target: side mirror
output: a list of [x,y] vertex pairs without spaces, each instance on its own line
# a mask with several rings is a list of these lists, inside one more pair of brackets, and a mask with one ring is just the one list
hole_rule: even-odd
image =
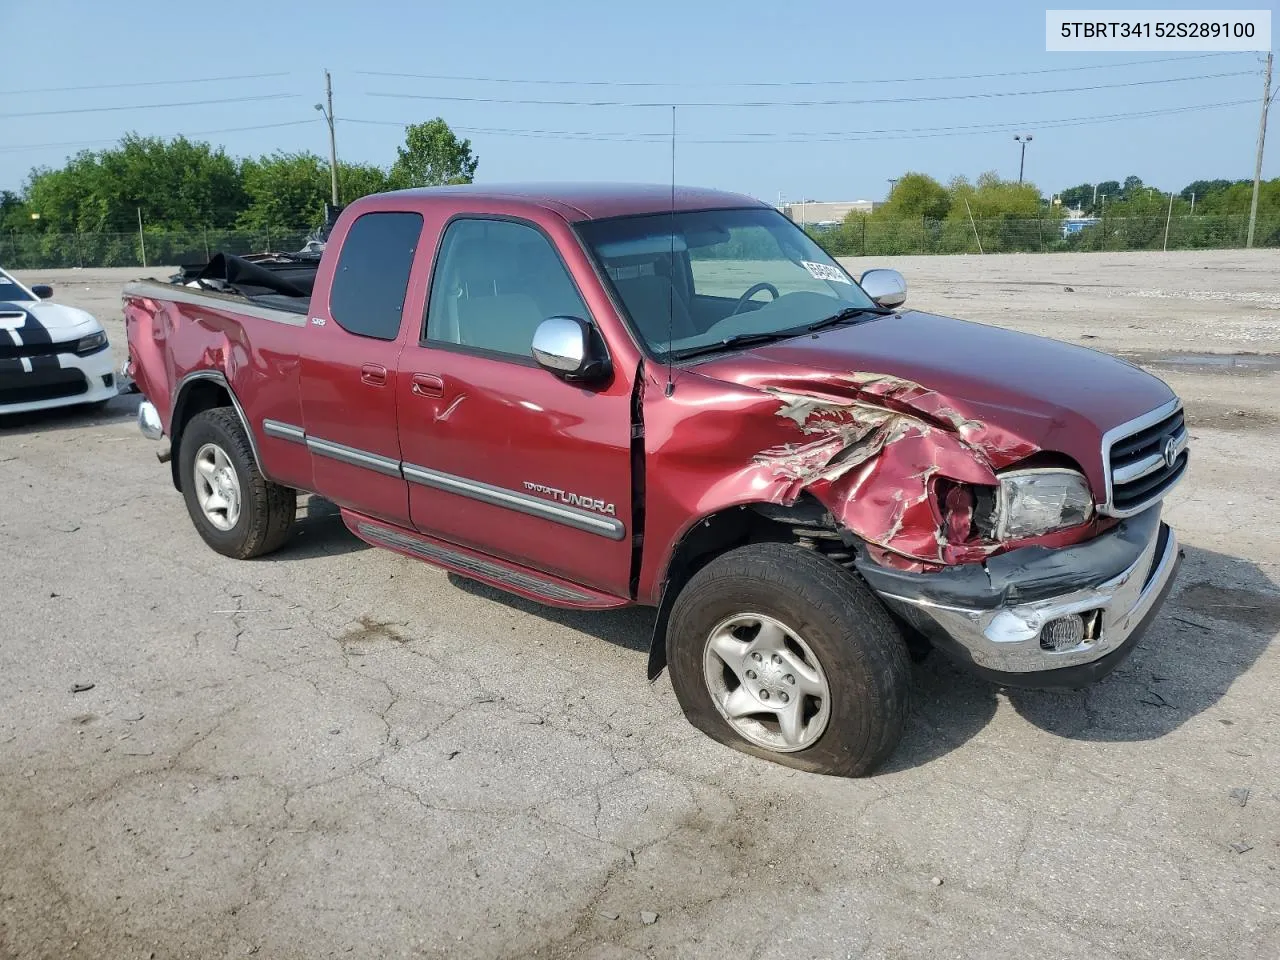
[[901,306],[905,302],[907,291],[905,278],[898,271],[890,269],[873,269],[865,272],[859,280],[859,284],[867,295],[880,306],[890,308]]
[[38,284],[31,287],[31,292],[35,294],[40,300],[46,300],[53,297],[53,289],[50,285]]
[[540,366],[566,381],[593,382],[605,379],[611,371],[609,358],[597,331],[583,319],[567,316],[556,316],[543,321],[535,331],[532,342],[532,355]]

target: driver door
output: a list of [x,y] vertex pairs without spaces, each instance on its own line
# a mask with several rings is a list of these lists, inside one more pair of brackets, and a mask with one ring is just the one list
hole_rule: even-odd
[[576,283],[550,238],[533,224],[512,219],[457,216],[446,227],[437,258],[423,339],[404,348],[398,394],[400,439],[412,522],[422,532],[619,596],[628,596],[633,532],[631,476],[631,372],[618,369],[606,383],[590,386],[568,383],[538,366],[530,354],[534,331],[543,320],[556,315],[592,319]]

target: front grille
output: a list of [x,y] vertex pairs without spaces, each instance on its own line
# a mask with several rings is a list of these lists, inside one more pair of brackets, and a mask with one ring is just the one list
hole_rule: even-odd
[[[1133,422],[1134,429],[1111,440],[1107,454],[1111,491],[1107,512],[1118,517],[1136,514],[1162,498],[1184,475],[1188,460],[1188,438],[1182,408],[1178,408],[1152,423],[1149,417]],[[1165,455],[1173,453],[1171,460]]]
[[43,343],[25,344],[18,346],[10,344],[0,344],[0,360],[43,357],[74,353],[77,341],[58,343]]
[[11,404],[29,403],[63,398],[88,392],[89,385],[84,375],[78,370],[51,370],[37,370],[32,372],[0,375],[0,407]]

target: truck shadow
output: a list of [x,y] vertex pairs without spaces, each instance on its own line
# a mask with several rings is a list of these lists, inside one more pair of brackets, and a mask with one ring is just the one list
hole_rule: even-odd
[[519,611],[583,633],[624,648],[647,653],[657,611],[647,607],[632,607],[602,611],[585,611],[546,606],[500,590],[451,572],[447,576],[452,586],[478,597],[500,603]]
[[304,494],[299,496],[299,510],[290,539],[278,553],[270,556],[279,560],[296,561],[331,556],[339,556],[371,549],[368,544],[351,534],[342,520],[339,509],[336,505],[314,494]]
[[[1128,660],[1103,681],[1081,690],[1063,691],[1003,689],[977,679],[936,651],[914,669],[914,707],[902,745],[881,771],[886,773],[920,767],[966,745],[992,723],[1000,699],[1005,699],[1021,718],[1042,730],[1067,739],[1090,742],[1136,742],[1161,738],[1218,703],[1238,678],[1247,673],[1280,631],[1280,589],[1260,568],[1247,560],[1188,546],[1173,595]],[[458,589],[631,650],[647,653],[655,612],[646,607],[597,612],[548,608],[451,573],[448,579]]]
[[989,724],[997,709],[998,698],[1003,697],[1022,718],[1044,731],[1072,740],[1096,742],[1136,742],[1161,738],[1219,702],[1237,679],[1248,671],[1280,631],[1280,589],[1261,569],[1247,560],[1189,546],[1172,596],[1128,660],[1106,679],[1086,689],[1070,691],[1003,690],[973,677],[936,652],[916,668],[916,705],[904,742],[886,767],[886,772],[920,766],[961,747]]

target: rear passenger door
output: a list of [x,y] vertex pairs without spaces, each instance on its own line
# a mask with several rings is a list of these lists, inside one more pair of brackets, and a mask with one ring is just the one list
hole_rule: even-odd
[[408,491],[400,470],[400,451],[397,424],[397,384],[403,317],[421,317],[429,257],[417,258],[424,218],[417,212],[375,211],[360,215],[337,240],[340,252],[328,287],[318,277],[317,292],[329,289],[328,303],[312,302],[301,354],[300,383],[304,441],[312,457],[313,490],[343,507],[409,526]]
[[[525,221],[464,216],[451,219],[441,238],[421,343],[407,345],[401,358],[400,405],[401,444],[413,523],[419,530],[619,596],[628,595],[631,555],[630,374],[619,370],[608,383],[588,387],[570,384],[541,369],[532,358],[531,345],[537,325],[551,316],[572,316],[593,322],[578,285],[597,282],[593,276],[573,277],[547,233]],[[565,226],[560,242],[575,242]]]

